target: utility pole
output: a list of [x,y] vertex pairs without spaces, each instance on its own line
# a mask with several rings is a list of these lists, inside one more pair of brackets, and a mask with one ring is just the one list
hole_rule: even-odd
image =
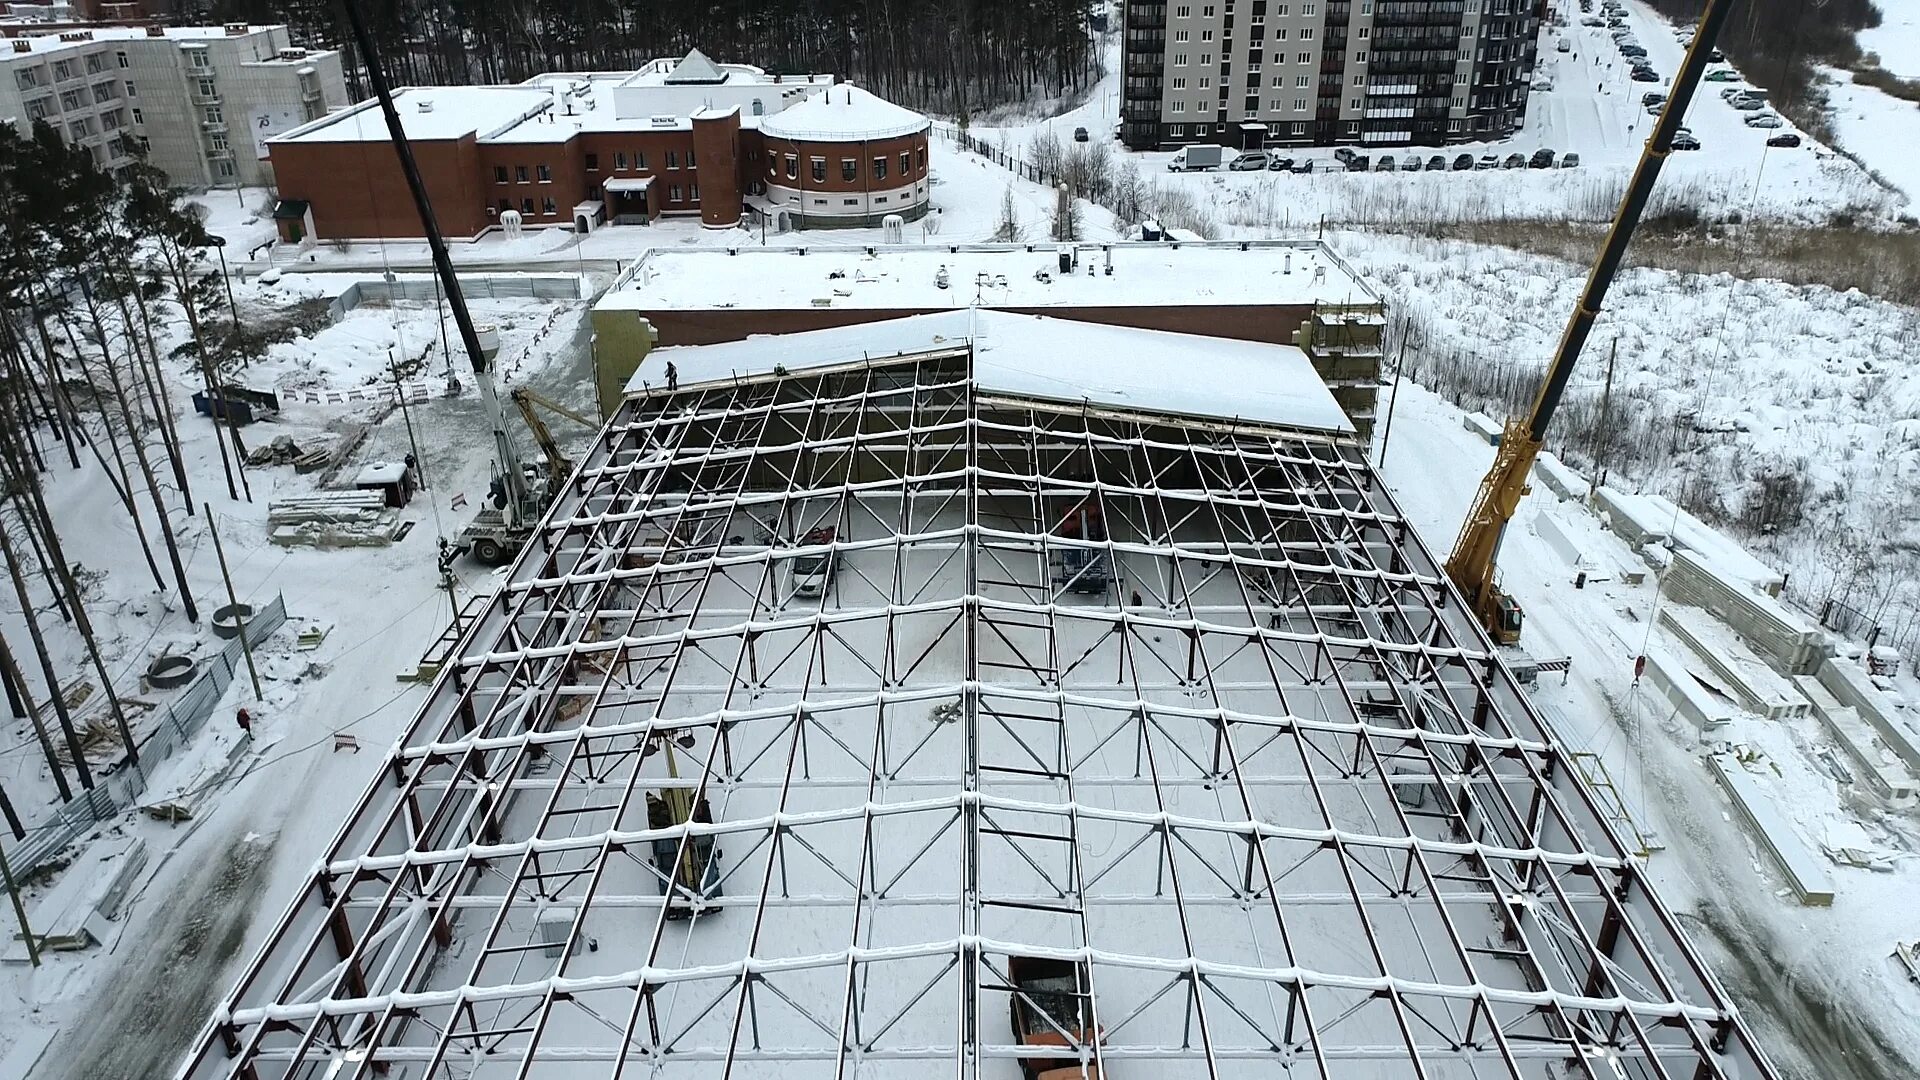
[[25,908],[9,865],[5,856],[4,849],[0,847],[0,879],[3,879],[21,929],[21,938],[26,944],[32,966],[37,968],[40,964],[39,944],[30,928]]
[[248,669],[255,699],[260,700],[263,696],[248,636],[248,619],[244,617],[234,589],[210,503],[203,503],[203,508],[225,584],[230,606],[239,628],[238,635]]
[[412,452],[413,470],[418,474],[420,490],[424,491],[428,489],[424,471],[424,463],[411,421],[406,395],[393,355],[393,351],[389,348],[390,371],[392,375],[399,407],[402,412]]
[[1384,473],[1394,414],[1397,408],[1410,332],[1407,319],[1403,318],[1403,327],[1399,353],[1394,364],[1394,376],[1386,421],[1382,436],[1379,460],[1376,465],[1376,470]]
[[1587,502],[1590,506],[1596,498],[1598,487],[1605,485],[1605,472],[1607,460],[1613,437],[1610,427],[1610,398],[1618,341],[1617,335],[1613,340],[1606,369],[1599,424],[1600,442]]

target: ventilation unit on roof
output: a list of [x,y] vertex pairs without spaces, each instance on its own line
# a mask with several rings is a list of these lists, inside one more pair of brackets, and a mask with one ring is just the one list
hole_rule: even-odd
[[417,110],[421,113],[432,113],[435,104],[430,100],[421,100],[417,102]]
[[287,48],[279,50],[278,54],[278,58],[285,61],[298,61],[306,58],[308,54],[308,50],[301,48]]
[[146,36],[151,37],[165,37],[165,31],[163,26],[151,25],[146,28]]
[[13,40],[13,51],[20,53],[28,53],[32,51],[32,45],[30,40],[17,38]]
[[64,42],[82,42],[92,40],[93,36],[91,31],[79,30],[81,31],[69,31],[60,33],[60,40]]
[[655,127],[676,127],[678,124],[678,118],[670,115],[655,115],[649,118],[651,125]]
[[231,36],[244,35],[248,33],[249,29],[249,24],[245,22],[231,22],[224,25],[224,30],[227,35]]

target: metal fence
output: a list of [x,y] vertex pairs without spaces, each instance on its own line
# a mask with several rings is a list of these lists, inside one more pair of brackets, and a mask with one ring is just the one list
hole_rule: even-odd
[[[460,275],[462,292],[468,299],[493,298],[585,299],[589,287],[579,274],[511,274],[507,275]],[[415,301],[432,301],[439,297],[438,282],[430,278],[403,278],[392,281],[371,279],[355,282],[329,303],[329,317],[337,323],[350,311],[366,303],[403,299]]]
[[[18,848],[8,854],[13,872],[24,879],[56,859],[65,848],[102,822],[137,804],[152,771],[200,731],[245,663],[242,641],[237,637],[211,658],[195,683],[160,712],[158,725],[138,739],[139,764],[124,759],[96,773],[96,785],[58,808],[50,819],[35,826]],[[284,598],[279,596],[255,614],[245,625],[246,642],[256,645],[277,631],[286,621]]]

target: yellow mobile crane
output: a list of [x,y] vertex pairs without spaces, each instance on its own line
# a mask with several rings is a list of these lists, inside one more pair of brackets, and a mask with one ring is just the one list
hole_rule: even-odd
[[1524,613],[1515,599],[1500,589],[1495,579],[1496,561],[1504,532],[1528,488],[1527,480],[1549,425],[1668,154],[1685,111],[1705,69],[1733,0],[1707,0],[1695,37],[1673,82],[1671,93],[1647,142],[1635,173],[1528,415],[1507,422],[1493,465],[1481,483],[1445,569],[1497,643],[1514,645],[1520,638]]
[[591,430],[597,430],[598,425],[585,416],[548,398],[529,387],[523,386],[510,391],[510,398],[518,408],[538,447],[546,459],[548,470],[548,492],[557,492],[572,470],[573,463],[559,448],[550,430],[533,406],[538,405],[560,416],[574,421]]

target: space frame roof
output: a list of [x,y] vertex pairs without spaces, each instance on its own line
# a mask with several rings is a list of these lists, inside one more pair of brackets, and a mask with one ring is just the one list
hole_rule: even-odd
[[[961,348],[856,368],[631,397],[604,429],[382,770],[208,1028],[184,1077],[370,1077],[973,1077],[1013,1080],[1028,1063],[1104,1077],[1743,1079],[1774,1076],[1718,986],[1351,439],[1082,409],[980,393]],[[839,566],[820,596],[796,596],[792,564],[828,556]],[[1010,982],[1039,960],[1064,964],[1073,986],[1042,994]],[[661,824],[648,802],[697,802],[691,821]],[[1009,1025],[1020,1008],[1047,1040],[1021,1044]]]

